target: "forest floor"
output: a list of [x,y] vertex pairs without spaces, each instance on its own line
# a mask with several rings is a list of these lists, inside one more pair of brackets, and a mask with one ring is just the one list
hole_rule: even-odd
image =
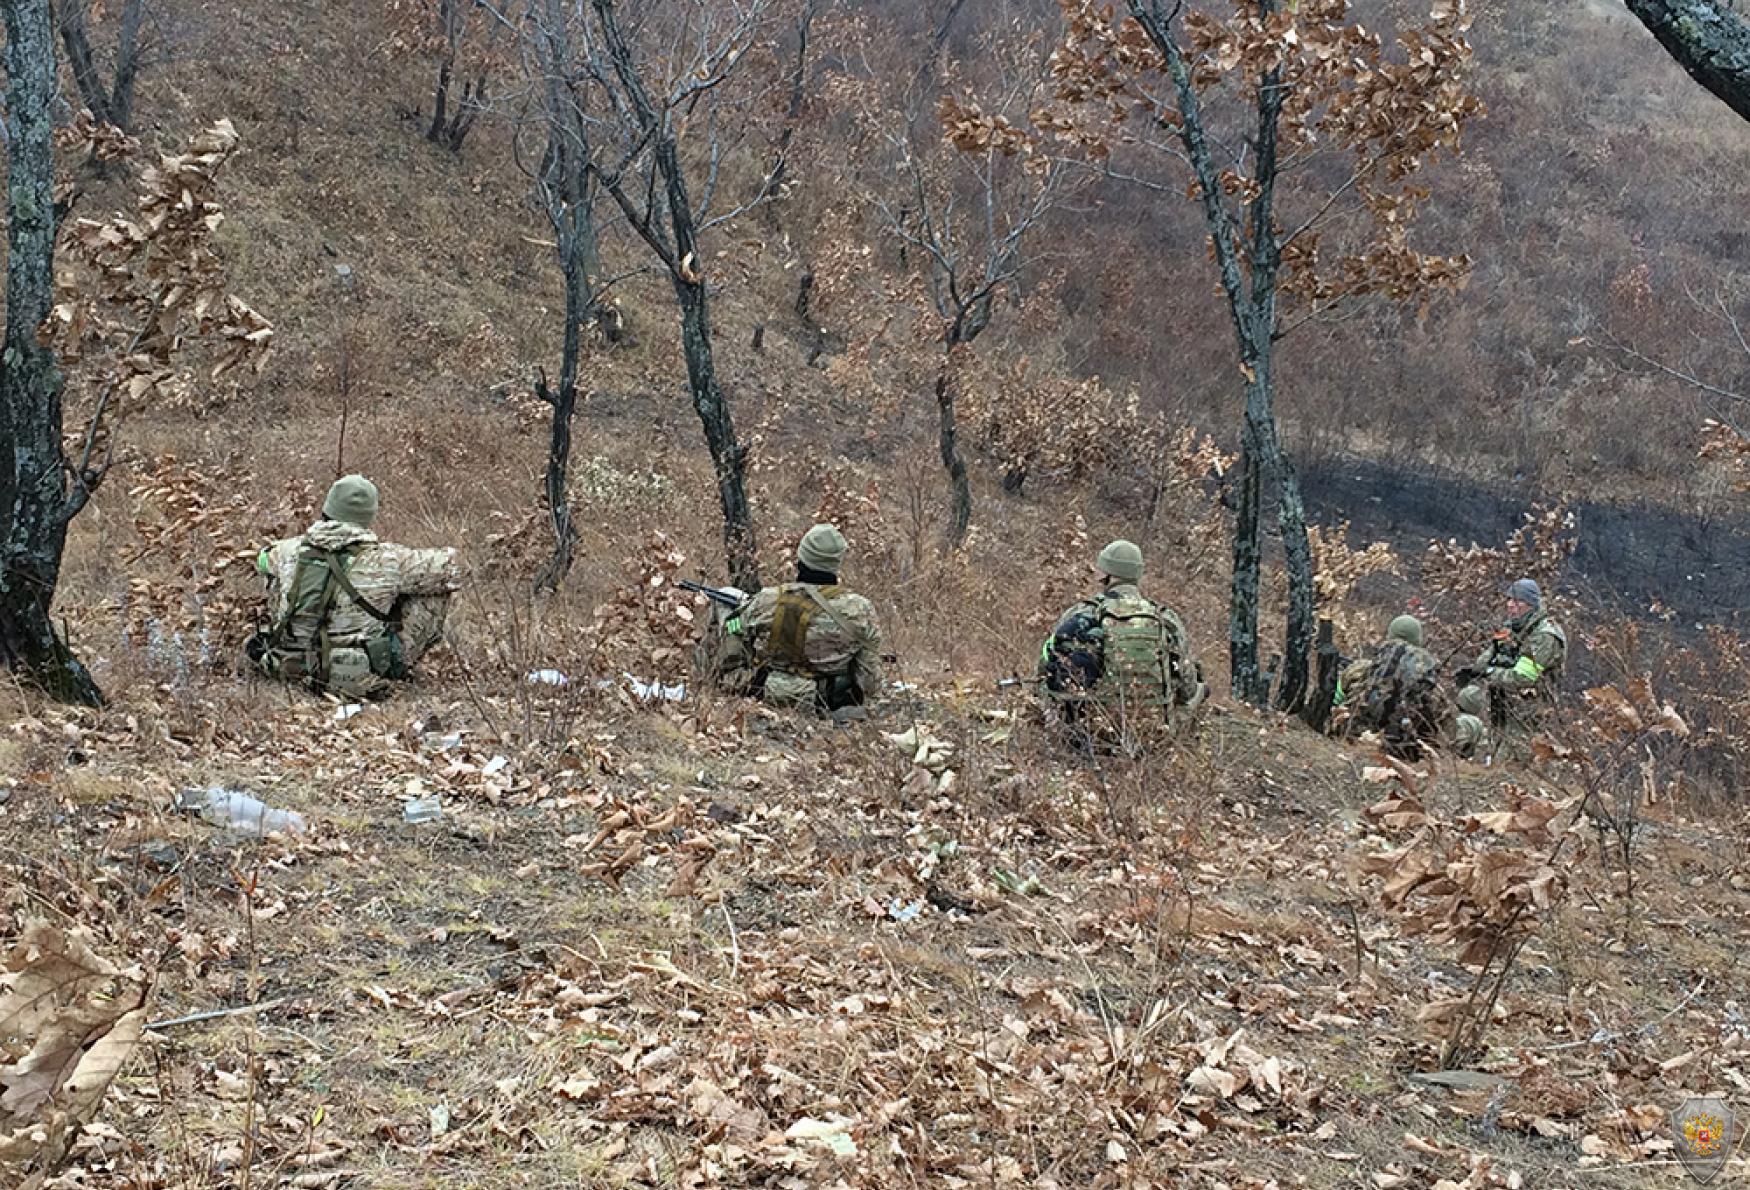
[[[659,1187],[704,1185],[1618,1187],[1681,1182],[1667,1121],[1691,1095],[1750,1091],[1750,1032],[1742,997],[1750,876],[1743,811],[1667,802],[1649,808],[1634,851],[1632,896],[1597,832],[1527,945],[1460,1088],[1431,1085],[1445,1031],[1418,1018],[1471,983],[1450,946],[1408,930],[1358,863],[1409,838],[1366,810],[1386,796],[1375,756],[1250,711],[1214,706],[1197,728],[1143,765],[1059,751],[1020,696],[945,682],[897,694],[871,722],[838,728],[704,695],[653,709],[617,689],[483,685],[441,662],[432,678],[358,714],[265,685],[218,680],[193,693],[142,684],[102,713],[24,706],[2,742],[7,915],[95,923],[102,945],[155,969],[154,1020],[257,1004],[260,1010],[151,1030],[61,1184],[81,1186]],[[1417,782],[1430,817],[1449,822],[1543,792],[1576,818],[1566,796],[1531,770],[1443,763]],[[176,792],[219,783],[307,818],[306,834],[258,839],[173,810]],[[442,819],[409,825],[403,803],[436,794]]]

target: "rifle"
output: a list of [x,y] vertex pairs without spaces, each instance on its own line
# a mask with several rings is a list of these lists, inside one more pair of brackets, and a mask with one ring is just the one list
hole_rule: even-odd
[[691,580],[677,580],[676,585],[679,589],[703,595],[709,600],[732,609],[739,607],[746,599],[746,595],[737,588],[716,588],[704,585]]

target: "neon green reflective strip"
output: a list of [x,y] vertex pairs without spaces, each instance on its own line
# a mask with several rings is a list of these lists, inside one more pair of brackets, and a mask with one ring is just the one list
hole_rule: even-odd
[[256,560],[256,565],[259,573],[266,575],[271,573],[270,556],[271,551],[270,548],[265,548],[260,551]]
[[1521,656],[1511,671],[1516,675],[1529,681],[1536,682],[1545,670],[1531,656]]
[[1041,660],[1044,662],[1049,662],[1051,655],[1051,651],[1054,637],[1047,637],[1042,645],[1041,652]]
[[738,615],[730,619],[724,625],[725,632],[730,635],[740,635],[742,628],[742,622]]
[[1340,679],[1337,683],[1333,700],[1333,706],[1341,706],[1345,700],[1345,692]]

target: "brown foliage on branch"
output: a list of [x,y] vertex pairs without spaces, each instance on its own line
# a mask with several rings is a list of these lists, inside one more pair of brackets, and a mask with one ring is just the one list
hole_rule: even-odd
[[87,438],[98,435],[105,411],[186,405],[192,400],[198,383],[177,358],[193,335],[208,339],[218,346],[207,377],[212,382],[240,369],[259,372],[271,351],[273,329],[266,319],[228,289],[228,278],[215,236],[226,218],[218,200],[218,174],[237,148],[238,136],[229,120],[222,120],[193,138],[186,153],[166,156],[143,172],[136,215],[74,221],[63,231],[63,250],[57,274],[57,301],[46,328],[65,364],[84,367],[99,395]]

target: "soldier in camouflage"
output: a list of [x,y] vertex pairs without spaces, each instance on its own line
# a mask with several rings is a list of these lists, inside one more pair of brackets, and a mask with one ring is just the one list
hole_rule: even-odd
[[1497,727],[1531,728],[1553,705],[1562,677],[1567,647],[1565,632],[1545,609],[1538,583],[1528,577],[1513,582],[1507,592],[1507,620],[1489,647],[1460,676],[1462,683],[1478,685],[1489,700],[1492,724]]
[[362,476],[350,475],[334,482],[323,504],[323,516],[301,536],[277,542],[260,552],[256,566],[267,582],[272,628],[252,638],[247,653],[263,673],[284,680],[303,682],[316,689],[354,698],[382,697],[441,637],[449,600],[459,584],[454,549],[418,549],[380,541],[370,529],[380,505],[376,487]]
[[1391,620],[1385,640],[1370,655],[1347,666],[1338,680],[1337,703],[1345,713],[1343,731],[1347,737],[1363,732],[1377,732],[1383,737],[1388,754],[1407,759],[1417,759],[1425,745],[1438,739],[1450,708],[1438,680],[1439,662],[1423,645],[1423,626],[1414,616],[1401,615]]
[[1065,611],[1042,647],[1037,673],[1060,722],[1100,735],[1127,735],[1139,728],[1169,724],[1176,712],[1193,712],[1208,695],[1199,666],[1192,655],[1183,621],[1173,610],[1143,597],[1138,586],[1144,570],[1142,551],[1129,541],[1117,540],[1100,550],[1094,566],[1102,581],[1100,594],[1081,600]]
[[841,585],[838,576],[848,550],[846,539],[833,524],[817,524],[805,534],[798,545],[796,581],[760,590],[723,618],[716,668],[719,684],[733,692],[759,698],[769,704],[807,709],[841,718],[855,718],[880,689],[882,641],[873,607],[866,598]]

